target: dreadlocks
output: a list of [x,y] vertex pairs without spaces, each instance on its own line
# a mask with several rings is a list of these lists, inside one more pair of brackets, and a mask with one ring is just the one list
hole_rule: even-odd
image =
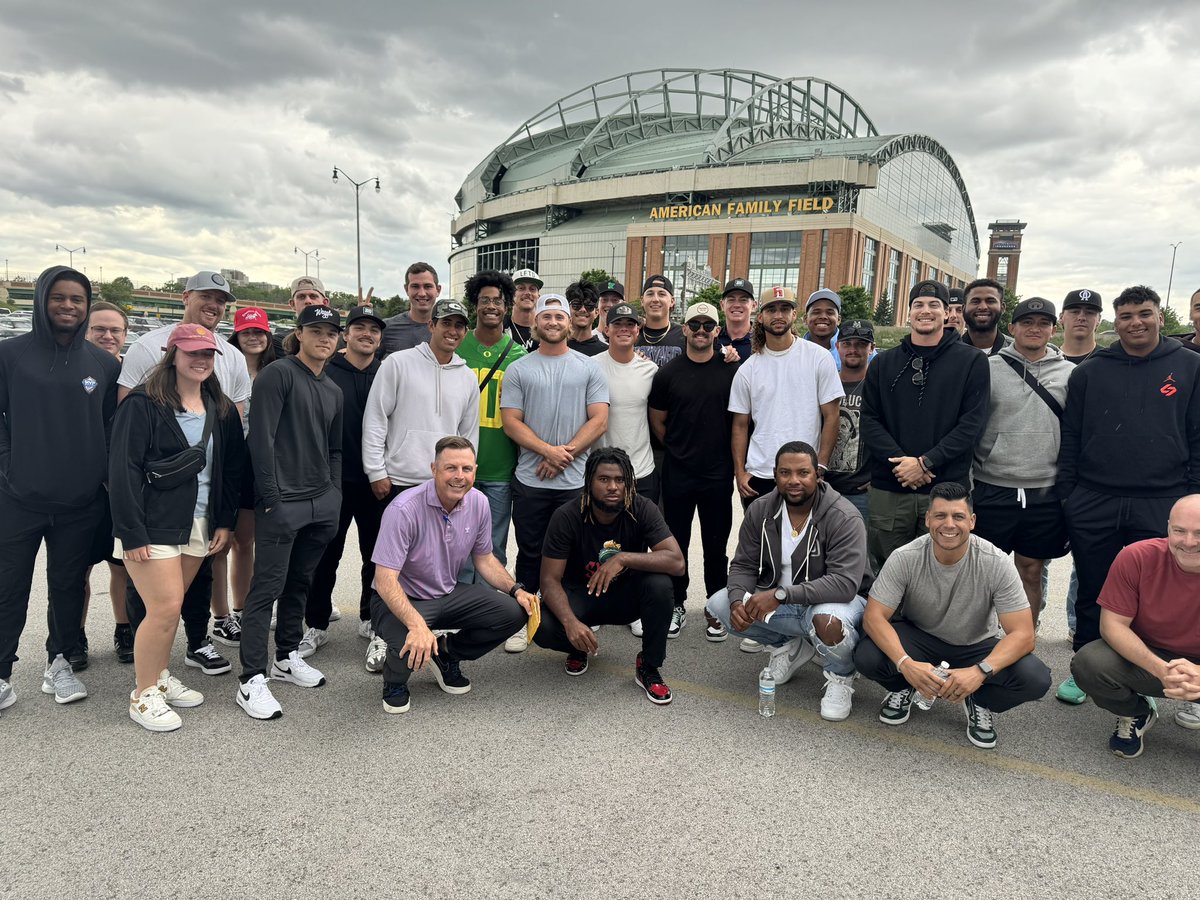
[[585,519],[594,519],[592,512],[593,503],[592,484],[599,466],[605,464],[612,464],[619,467],[624,478],[625,488],[623,499],[623,509],[633,518],[633,505],[636,494],[636,480],[629,456],[623,449],[612,447],[605,447],[592,450],[585,465],[584,489],[581,496],[581,511]]

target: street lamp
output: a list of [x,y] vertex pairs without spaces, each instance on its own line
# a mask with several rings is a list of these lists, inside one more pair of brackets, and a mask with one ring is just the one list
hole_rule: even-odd
[[308,276],[308,264],[310,256],[314,256],[318,262],[318,271],[317,276],[319,279],[319,250],[307,251],[300,251],[298,247],[294,247],[294,254],[303,254],[305,258],[305,275]]
[[1165,304],[1168,310],[1170,308],[1170,296],[1173,279],[1173,270],[1178,246],[1182,243],[1182,241],[1174,243],[1168,245],[1172,247],[1172,259],[1171,263],[1168,287]]
[[380,193],[380,180],[378,176],[360,182],[356,181],[335,165],[333,169],[333,181],[337,183],[339,172],[355,187],[356,228],[356,245],[357,267],[358,297],[362,298],[361,253],[360,208],[359,197],[362,187],[374,179],[375,192]]
[[58,251],[68,252],[69,256],[69,264],[72,269],[73,267],[73,254],[78,251],[82,254],[86,254],[86,248],[82,246],[78,248],[70,249],[62,245],[56,244],[55,250]]

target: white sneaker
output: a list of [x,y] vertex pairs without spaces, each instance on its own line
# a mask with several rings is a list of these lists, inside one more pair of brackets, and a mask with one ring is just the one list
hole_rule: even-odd
[[330,623],[338,621],[342,618],[342,614],[339,608],[336,604],[331,604],[331,610],[329,619]]
[[306,659],[315,653],[318,648],[329,642],[328,631],[311,627],[306,630],[298,646],[297,652],[302,659]]
[[682,629],[686,624],[686,612],[684,608],[679,606],[674,606],[667,636],[671,639],[677,638],[680,634]]
[[523,626],[520,630],[508,638],[504,644],[504,650],[509,653],[519,653],[524,651],[528,648],[527,626]]
[[774,677],[777,686],[784,684],[791,680],[795,674],[815,653],[814,647],[804,637],[797,637],[778,647],[770,648],[770,658],[768,664]]
[[820,713],[823,719],[831,721],[841,721],[847,719],[852,709],[853,682],[855,677],[853,674],[844,676],[825,671],[826,684],[820,706]]
[[236,703],[251,717],[262,720],[276,719],[282,716],[282,709],[271,693],[268,682],[265,676],[257,674],[243,684],[239,684],[236,693]]
[[310,665],[300,656],[299,651],[292,651],[285,660],[277,660],[273,663],[270,673],[272,679],[290,682],[303,687],[316,687],[324,685],[326,680],[323,674],[318,670]]
[[766,649],[763,644],[748,638],[743,638],[739,645],[739,649],[743,652],[753,654],[762,652]]
[[364,621],[360,621],[357,632],[358,636],[361,638],[369,640],[374,637],[374,633],[371,621],[369,619]]
[[204,695],[200,692],[186,687],[175,677],[170,674],[169,670],[164,669],[160,674],[156,686],[169,706],[180,708],[189,708],[201,705],[204,701]]
[[385,664],[387,649],[386,641],[381,637],[376,635],[372,637],[367,650],[365,665],[366,671],[370,673],[379,673],[383,671]]
[[61,653],[55,659],[46,669],[41,690],[45,693],[54,695],[56,703],[65,704],[88,697],[87,689],[74,673],[71,665]]
[[1191,730],[1200,730],[1200,702],[1189,702],[1184,707],[1177,710],[1174,716],[1175,723],[1181,727]]
[[15,693],[9,680],[0,679],[0,711],[12,706],[16,701]]
[[630,623],[630,629],[633,636],[639,638],[643,636],[643,628],[641,619],[640,618]]
[[168,704],[160,684],[145,689],[140,695],[131,691],[129,709],[130,718],[149,731],[160,732],[167,732],[179,729],[183,721]]

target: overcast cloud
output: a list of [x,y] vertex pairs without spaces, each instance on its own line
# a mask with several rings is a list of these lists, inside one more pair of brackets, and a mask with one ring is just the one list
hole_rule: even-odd
[[891,3],[607,3],[603,4],[347,2],[250,3],[215,0],[185,5],[151,0],[115,0],[94,4],[5,0],[0,31],[0,254],[15,277],[67,259],[53,246],[88,247],[74,262],[94,278],[121,275],[152,285],[201,268],[240,268],[254,280],[285,283],[305,268],[293,247],[321,250],[321,275],[332,290],[355,288],[354,191],[330,178],[334,164],[360,180],[379,175],[384,191],[362,191],[363,280],[382,297],[398,292],[407,263],[424,258],[445,272],[455,194],[470,170],[525,120],[555,100],[600,79],[647,68],[734,68],[831,80],[860,102],[881,133],[930,133],[953,154],[972,197],[985,255],[988,221],[1018,217],[1028,222],[1018,292],[1059,301],[1070,288],[1089,286],[1110,298],[1128,283],[1149,283],[1166,294],[1172,242],[1180,241],[1171,300],[1178,311],[1200,282],[1200,168],[1195,151],[1200,144],[1200,10],[1190,4],[1154,2]]

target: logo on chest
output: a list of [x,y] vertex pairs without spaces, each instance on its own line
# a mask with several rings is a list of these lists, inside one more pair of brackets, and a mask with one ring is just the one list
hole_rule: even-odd
[[1159,391],[1163,396],[1170,397],[1175,395],[1178,391],[1173,374],[1168,375]]
[[81,383],[86,393],[90,394],[94,392],[98,385],[98,382],[92,376],[88,376],[83,379]]

